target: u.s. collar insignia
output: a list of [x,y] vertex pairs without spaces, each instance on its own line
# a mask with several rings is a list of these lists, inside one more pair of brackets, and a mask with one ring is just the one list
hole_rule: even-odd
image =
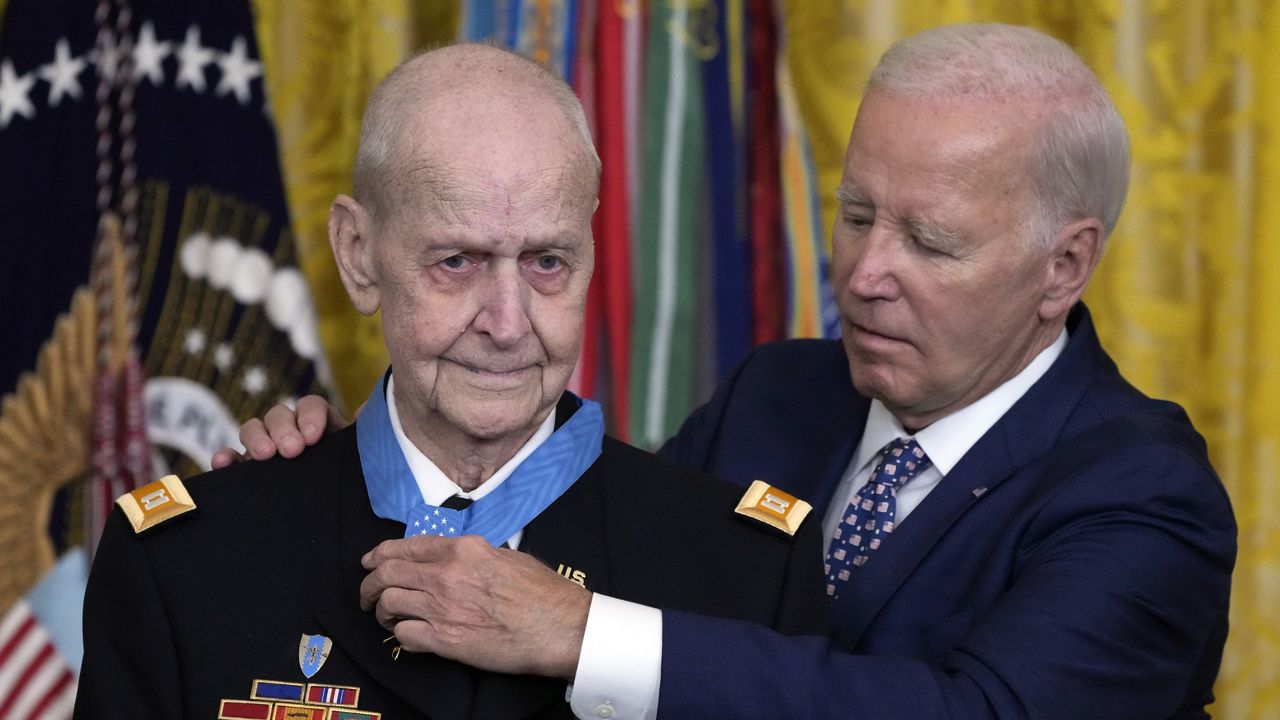
[[585,588],[586,572],[582,570],[574,569],[573,567],[564,565],[563,563],[558,563],[557,573],[563,577]]
[[328,657],[332,646],[332,640],[322,635],[312,635],[302,634],[299,646],[299,664],[303,674],[307,679],[311,678],[321,669]]
[[737,506],[735,512],[793,536],[812,509],[810,504],[791,495],[760,480],[755,480],[749,487]]
[[173,518],[195,509],[196,505],[180,480],[176,475],[169,475],[116,498],[116,504],[120,506],[137,534]]

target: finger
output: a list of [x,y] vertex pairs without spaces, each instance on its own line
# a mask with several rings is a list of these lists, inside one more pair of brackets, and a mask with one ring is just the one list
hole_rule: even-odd
[[[479,539],[478,536],[465,536],[461,538],[445,538],[433,536],[415,536],[409,538],[388,540],[381,543],[362,557],[362,566],[367,570],[372,570],[388,560],[407,560],[421,562],[437,562],[450,557],[453,544],[467,543],[471,539]],[[480,539],[481,543],[487,547],[487,543]]]
[[289,458],[297,457],[307,446],[297,426],[297,418],[293,410],[282,404],[277,404],[268,410],[263,419],[267,432],[282,457]]
[[222,448],[215,452],[211,459],[211,468],[217,469],[229,466],[243,461],[247,458],[231,448]]
[[424,609],[423,596],[422,592],[396,587],[386,588],[373,608],[375,616],[380,625],[389,630],[394,630],[396,624],[405,620],[424,620],[426,613]]
[[326,433],[342,429],[348,424],[337,411],[322,397],[318,395],[306,395],[299,399],[296,406],[296,422],[301,436],[307,445],[312,445],[319,441]]
[[438,630],[431,622],[419,619],[404,619],[389,627],[393,632],[404,650],[415,652],[436,652],[440,645]]
[[380,566],[369,573],[361,582],[359,595],[361,610],[368,611],[374,609],[383,592],[389,587],[388,568]]
[[261,420],[254,418],[244,423],[240,428],[239,437],[241,443],[246,449],[246,453],[252,460],[266,460],[276,455],[276,448]]
[[384,562],[374,569],[362,580],[360,590],[360,602],[362,609],[367,611],[373,608],[381,601],[383,594],[393,588],[399,588],[414,591],[428,587],[431,582],[431,568],[428,564],[398,559],[392,559]]

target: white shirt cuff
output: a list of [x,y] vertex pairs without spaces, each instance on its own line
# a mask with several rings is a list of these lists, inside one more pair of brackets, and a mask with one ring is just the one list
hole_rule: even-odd
[[592,598],[574,682],[569,688],[569,702],[574,715],[584,720],[644,720],[656,717],[661,678],[662,620],[661,610],[595,593]]

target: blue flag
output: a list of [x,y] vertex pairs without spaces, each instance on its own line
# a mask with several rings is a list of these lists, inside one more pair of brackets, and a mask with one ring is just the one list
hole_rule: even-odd
[[[141,403],[154,474],[190,475],[204,468],[213,449],[235,444],[238,421],[261,413],[282,398],[324,391],[327,376],[308,287],[298,266],[249,2],[8,0],[0,27],[0,236],[5,262],[0,263],[0,328],[7,349],[0,356],[0,393],[16,392],[0,410],[0,429],[22,437],[22,462],[10,462],[0,447],[0,483],[21,491],[0,504],[0,524],[20,531],[25,540],[0,549],[4,567],[20,569],[0,587],[0,612],[18,602],[58,557],[93,533],[96,520],[84,511],[97,502],[77,489],[90,464],[89,428],[105,438],[117,421],[85,401],[94,396],[95,348],[109,346],[103,320],[122,308],[140,367]],[[125,254],[117,265],[93,260],[96,231],[107,217],[118,221]]]

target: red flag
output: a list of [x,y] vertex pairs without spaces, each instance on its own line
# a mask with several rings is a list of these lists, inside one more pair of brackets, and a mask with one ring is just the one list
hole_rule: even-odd
[[782,223],[781,191],[778,173],[780,153],[778,127],[776,75],[777,38],[773,3],[769,0],[749,0],[750,28],[749,32],[750,124],[752,143],[750,162],[750,187],[753,307],[755,321],[753,341],[758,344],[785,337],[786,310]]
[[640,86],[640,37],[643,33],[643,16],[632,4],[608,2],[600,5],[598,44],[597,144],[603,165],[600,192],[600,206],[596,214],[597,230],[596,235],[597,257],[595,284],[602,294],[603,317],[608,354],[614,432],[623,440],[627,439],[629,404],[628,388],[631,326],[631,231],[633,182],[637,174],[636,161],[631,150],[638,136],[636,105]]

